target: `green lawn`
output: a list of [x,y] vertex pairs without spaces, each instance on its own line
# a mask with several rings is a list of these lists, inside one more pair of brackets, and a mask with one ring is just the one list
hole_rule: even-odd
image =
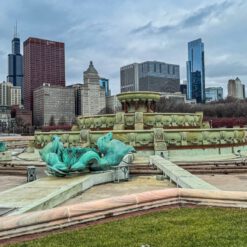
[[247,246],[247,210],[214,208],[184,208],[182,209],[174,209],[167,211],[152,213],[145,215],[88,227],[80,230],[68,231],[57,234],[51,234],[43,238],[33,241],[8,246],[15,246],[24,247],[28,246],[61,247],[77,247],[81,246],[96,247],[102,247],[106,246],[117,247],[139,247],[146,244],[152,247],[185,247],[189,246],[193,247],[200,246],[200,247],[233,246],[239,247],[243,246]]

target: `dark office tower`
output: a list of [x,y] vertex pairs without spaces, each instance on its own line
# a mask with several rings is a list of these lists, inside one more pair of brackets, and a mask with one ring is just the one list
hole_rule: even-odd
[[65,62],[64,43],[35,38],[29,37],[24,43],[24,105],[27,110],[33,110],[33,91],[44,84],[56,85],[65,86]]
[[169,64],[163,62],[155,61],[145,61],[147,62],[130,64],[120,68],[120,80],[121,92],[134,91],[151,91],[172,93],[181,91],[179,87],[180,82],[180,78],[179,65]]
[[205,77],[204,56],[204,44],[201,39],[197,39],[188,43],[188,51],[187,72],[187,95],[188,99],[196,99],[197,103],[204,103],[205,101]]
[[20,52],[20,40],[17,36],[17,28],[15,28],[14,38],[12,40],[12,53],[10,54],[8,54],[8,69],[7,82],[11,82],[14,86],[20,86],[22,90],[22,99],[23,97],[23,58]]

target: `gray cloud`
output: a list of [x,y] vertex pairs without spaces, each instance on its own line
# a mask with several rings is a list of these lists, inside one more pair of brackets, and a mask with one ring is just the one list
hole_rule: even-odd
[[209,64],[207,67],[207,76],[210,77],[222,77],[227,76],[231,77],[240,76],[245,76],[247,73],[247,64],[242,63],[237,61],[238,62],[225,61],[227,62],[224,62],[216,64]]
[[176,23],[175,24],[171,24],[160,26],[155,26],[152,21],[149,21],[146,25],[142,26],[139,27],[132,30],[131,33],[148,33],[153,34],[166,33],[166,32],[179,29],[190,28],[194,26],[199,26],[203,24],[204,24],[207,19],[215,16],[219,16],[222,12],[234,4],[235,3],[228,1],[230,0],[226,0],[226,1],[219,3],[212,4],[198,9],[187,16],[187,17],[183,18]]
[[[187,58],[187,42],[201,36],[205,44],[207,86],[215,82],[222,83],[224,76],[241,75],[244,81],[247,76],[245,65],[247,35],[243,32],[247,18],[246,13],[247,7],[244,1],[216,0],[209,1],[185,0],[176,1],[172,0],[158,0],[154,1],[146,0],[139,0],[135,1],[129,0],[122,1],[110,0],[72,0],[68,1],[64,0],[12,0],[10,1],[0,1],[0,7],[1,11],[0,20],[0,80],[5,80],[7,72],[7,55],[10,51],[14,25],[17,18],[19,25],[19,33],[22,41],[31,36],[65,42],[66,52],[66,78],[67,84],[82,82],[83,71],[87,69],[88,63],[92,59],[101,76],[109,78],[113,93],[119,93],[119,68],[129,63],[151,60],[159,60],[180,65],[181,80],[186,79],[185,62]],[[227,53],[227,60],[217,60],[217,57],[223,57]]]

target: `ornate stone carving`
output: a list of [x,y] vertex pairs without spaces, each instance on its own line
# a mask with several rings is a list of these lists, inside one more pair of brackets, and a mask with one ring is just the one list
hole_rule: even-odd
[[71,147],[71,145],[74,146],[78,145],[78,144],[80,141],[80,135],[78,134],[70,134],[68,138],[68,142]]
[[142,130],[143,128],[143,112],[135,112],[135,129],[138,130]]
[[222,131],[222,139],[223,139],[225,143],[234,143],[235,141],[234,135],[234,131]]
[[84,145],[82,146],[86,147],[90,146],[90,131],[86,129],[82,130],[80,132],[80,142]]
[[221,141],[221,136],[220,132],[216,131],[210,131],[212,132],[207,131],[207,138],[209,143],[212,144],[219,144]]
[[106,127],[109,128],[113,128],[115,121],[115,117],[111,116],[112,117],[107,117],[106,120]]
[[132,133],[128,134],[128,137],[129,145],[134,146],[136,146],[136,140],[135,142],[136,134],[135,133]]
[[148,115],[144,115],[144,120],[143,118],[144,123],[144,127],[145,126],[149,128],[153,127],[155,123],[155,119],[153,115],[149,116],[150,115],[146,116]]
[[125,118],[125,124],[127,128],[134,128],[135,120],[134,115],[126,115]]
[[138,133],[135,138],[136,140],[136,145],[139,146],[149,146],[151,145],[152,147],[153,143],[153,133]]
[[187,145],[187,132],[180,132],[181,138],[181,145],[183,146]]
[[114,128],[114,130],[123,130],[124,128],[124,114],[123,112],[119,112],[117,113],[116,114],[116,118]]
[[170,145],[174,145],[178,146],[181,145],[182,138],[179,132],[164,132],[164,139],[168,146]]
[[202,132],[188,132],[187,135],[187,139],[188,145],[202,145],[203,143],[203,137]]
[[99,129],[102,127],[102,121],[100,117],[96,118],[94,120],[94,128]]
[[164,142],[164,132],[163,128],[155,128],[154,131],[154,141],[157,142]]
[[156,128],[160,128],[163,127],[162,123],[161,119],[162,121],[162,115],[155,115],[155,126]]
[[245,140],[245,131],[243,130],[235,130],[234,133],[235,139],[237,143],[243,143]]
[[163,115],[161,118],[161,125],[165,128],[169,127],[170,125],[171,127],[172,117],[167,115]]

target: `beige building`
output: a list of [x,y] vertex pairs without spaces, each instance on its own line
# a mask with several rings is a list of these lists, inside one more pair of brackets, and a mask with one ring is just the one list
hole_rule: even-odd
[[49,125],[53,117],[53,120],[56,125],[63,123],[64,124],[71,124],[71,123],[75,116],[75,99],[74,92],[73,88],[64,87],[58,86],[53,86],[49,84],[45,84],[34,91],[33,96],[34,101],[33,104],[33,119],[34,125],[38,126]]
[[228,82],[228,97],[231,97],[239,99],[244,99],[245,97],[245,87],[241,82],[241,81],[238,77],[234,80],[235,79],[230,79]]
[[13,86],[11,89],[11,105],[21,105],[21,86]]
[[21,87],[19,86],[13,86],[13,84],[9,82],[4,82],[0,83],[0,105],[3,106],[21,105]]
[[100,81],[99,83],[100,78],[97,71],[94,67],[92,62],[91,61],[89,67],[84,73],[84,84],[76,84],[75,86],[71,86],[74,88],[76,97],[76,114],[79,115],[87,116],[101,114],[105,113],[106,107],[106,102],[105,89],[100,87]]
[[108,113],[116,113],[117,111],[121,111],[122,107],[121,103],[120,102],[117,98],[117,95],[112,95],[114,96],[110,96],[106,97],[106,108]]

